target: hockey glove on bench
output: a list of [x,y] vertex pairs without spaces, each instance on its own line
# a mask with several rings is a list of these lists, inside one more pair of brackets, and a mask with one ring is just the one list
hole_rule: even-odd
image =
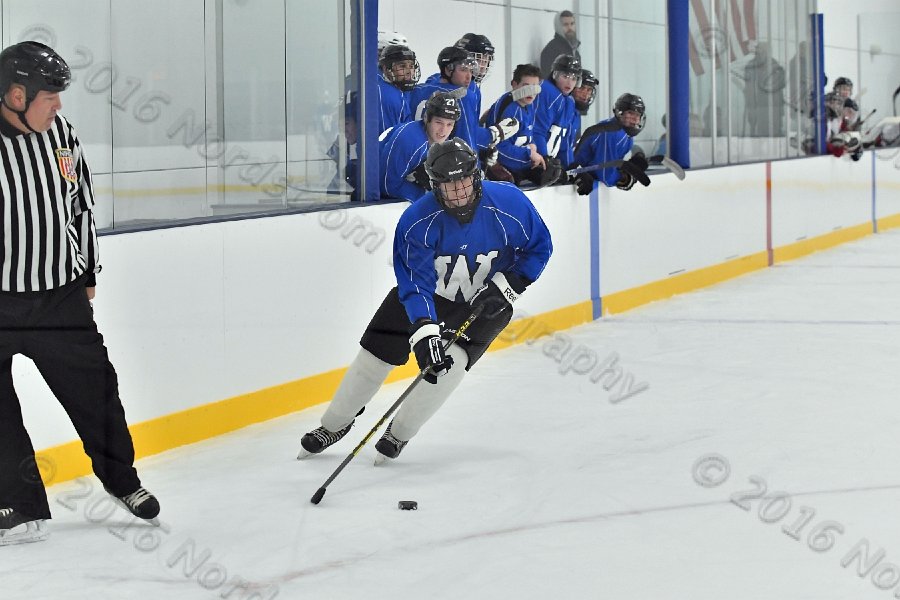
[[447,355],[444,349],[442,340],[440,336],[441,330],[439,325],[432,320],[423,318],[416,321],[413,325],[409,342],[420,370],[428,370],[423,379],[432,384],[437,384],[437,378],[447,373],[451,368],[454,362],[452,357]]

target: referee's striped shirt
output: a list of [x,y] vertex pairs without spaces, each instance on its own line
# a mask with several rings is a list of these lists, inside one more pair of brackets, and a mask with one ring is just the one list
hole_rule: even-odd
[[97,234],[92,212],[94,198],[90,172],[80,143],[73,128],[61,115],[57,115],[53,126],[44,133],[22,133],[0,116],[0,236],[2,240],[0,251],[0,290],[10,292],[29,292],[50,290],[69,283],[85,273],[89,273],[88,285],[94,285],[94,274],[99,271]]

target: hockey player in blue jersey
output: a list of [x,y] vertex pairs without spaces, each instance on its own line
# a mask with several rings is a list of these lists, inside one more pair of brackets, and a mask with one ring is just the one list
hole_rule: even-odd
[[415,54],[409,47],[402,45],[391,45],[384,48],[379,57],[380,72],[377,80],[379,99],[379,133],[404,122],[412,120],[412,112],[409,102],[408,93],[414,89],[420,78],[421,70]]
[[[633,137],[640,133],[646,120],[645,105],[641,97],[630,93],[624,93],[614,103],[613,117],[599,122],[585,130],[575,151],[575,164],[584,167],[621,160],[633,149]],[[644,179],[646,185],[649,180],[641,176],[648,166],[647,160],[642,153],[636,153],[620,167],[610,166],[605,168],[577,174],[574,184],[579,195],[589,195],[597,179],[609,187],[615,186],[625,191],[630,190],[639,178]]]
[[[473,78],[477,86],[480,86],[484,79],[489,75],[495,52],[495,49],[487,36],[473,33],[466,33],[457,42],[454,46],[464,49],[469,53],[469,57],[476,61],[477,69],[474,74]],[[478,91],[478,108],[480,113],[481,102],[480,89]]]
[[575,103],[575,106],[580,116],[587,116],[590,108],[596,96],[596,92],[599,81],[589,69],[582,69],[581,72],[580,84],[572,91],[572,97]]
[[435,91],[452,92],[459,98],[462,113],[455,134],[466,142],[472,149],[488,148],[512,135],[501,122],[494,130],[479,126],[480,108],[480,92],[475,79],[479,69],[478,60],[470,55],[469,51],[455,46],[445,48],[439,53],[438,60],[439,72],[428,77],[425,83],[418,85],[410,94],[410,102],[416,118],[423,113],[425,101],[432,96]]
[[[394,267],[398,285],[388,293],[360,339],[361,350],[349,368],[321,421],[322,426],[302,436],[300,458],[319,453],[345,436],[394,366],[406,364],[411,349],[421,370],[428,369],[424,382],[412,389],[376,446],[376,462],[396,457],[449,396],[511,319],[513,302],[541,275],[551,255],[552,245],[548,229],[527,197],[513,185],[482,180],[475,153],[461,140],[457,138],[432,146],[425,165],[434,189],[407,208],[399,220],[394,239]],[[481,305],[481,313],[456,343],[445,350],[442,342]]]
[[423,120],[405,122],[385,132],[384,137],[379,144],[380,162],[381,198],[395,198],[414,201],[425,193],[430,184],[424,169],[424,163],[428,149],[432,144],[442,142],[449,139],[460,116],[461,112],[459,101],[449,93],[437,92],[427,101]]
[[515,69],[511,83],[512,90],[504,94],[489,108],[482,121],[482,125],[490,125],[506,117],[515,118],[519,123],[519,130],[516,136],[500,142],[497,146],[497,164],[487,167],[486,172],[488,179],[496,181],[505,181],[519,185],[524,180],[529,180],[538,185],[552,184],[560,175],[559,170],[547,170],[546,160],[537,150],[532,138],[534,125],[536,99],[541,91],[539,66],[528,64],[520,64]]
[[577,131],[580,127],[580,116],[577,111],[574,100],[571,96],[572,91],[578,86],[581,75],[581,63],[572,55],[559,55],[553,63],[551,78],[543,81],[541,93],[536,103],[534,140],[539,154],[557,159],[561,168],[561,179],[565,179],[565,171],[572,163]]

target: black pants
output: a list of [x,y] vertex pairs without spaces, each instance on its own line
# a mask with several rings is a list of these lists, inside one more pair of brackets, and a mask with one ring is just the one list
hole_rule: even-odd
[[119,496],[134,492],[141,484],[134,467],[134,448],[118,393],[117,377],[97,328],[85,290],[85,281],[83,277],[68,285],[49,291],[20,293],[0,292],[0,508],[10,507],[34,518],[51,518],[46,493],[36,468],[33,447],[24,425],[19,400],[13,387],[11,368],[13,354],[21,354],[32,359],[51,390],[66,411],[80,438],[97,477],[114,494]]
[[[397,366],[406,364],[410,355],[409,337],[410,322],[405,309],[399,298],[398,288],[394,287],[387,295],[367,327],[360,341],[360,345],[381,360]],[[512,319],[512,310],[508,308],[495,317],[478,317],[463,334],[457,343],[468,353],[468,370],[478,361],[493,341]],[[435,294],[434,299],[438,318],[442,323],[442,337],[449,340],[456,332],[456,328],[470,316],[472,309],[468,303],[454,302]]]

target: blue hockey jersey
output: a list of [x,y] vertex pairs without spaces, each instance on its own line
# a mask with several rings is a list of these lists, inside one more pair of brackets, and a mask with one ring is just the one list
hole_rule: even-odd
[[[479,120],[481,109],[481,93],[473,78],[467,89],[464,97],[460,99],[461,115],[452,137],[461,137],[471,148],[477,152],[479,147],[483,148],[490,144],[492,138],[490,132],[485,128],[480,127]],[[409,94],[409,100],[414,119],[423,119],[425,102],[437,91],[446,92],[455,90],[461,87],[454,84],[441,82],[439,72],[428,77],[425,83],[419,84]]]
[[497,272],[514,273],[532,282],[539,278],[551,255],[552,245],[549,231],[529,199],[515,186],[505,183],[483,181],[483,196],[471,222],[464,225],[442,208],[431,191],[404,210],[396,229],[394,243],[394,267],[400,297],[411,324],[422,317],[437,320],[434,298],[435,294],[457,302],[467,302],[481,286]]
[[541,92],[534,101],[535,111],[534,142],[540,154],[558,158],[561,162],[564,170],[573,164],[573,156],[577,132],[580,128],[580,116],[571,97],[563,95],[552,81],[544,80],[541,84]]
[[531,168],[531,151],[527,146],[532,143],[535,115],[535,103],[530,104],[523,107],[511,99],[511,92],[506,92],[491,107],[487,112],[486,125],[492,125],[504,118],[511,117],[517,119],[520,126],[516,137],[502,141],[497,146],[499,163],[512,172],[524,171]]
[[397,198],[414,201],[427,192],[424,188],[407,180],[406,176],[424,162],[430,145],[425,130],[424,121],[410,121],[399,125],[388,131],[379,144],[380,184],[380,193],[383,198]]
[[[587,166],[623,159],[632,149],[634,141],[621,127],[616,119],[613,117],[602,121],[588,128],[583,134],[575,151],[574,165]],[[616,167],[610,167],[605,169],[592,172],[593,176],[609,187],[615,186],[620,177],[620,170]]]
[[379,133],[380,133],[403,122],[412,120],[412,113],[409,102],[408,93],[401,90],[386,80],[380,73],[377,80],[379,99]]

